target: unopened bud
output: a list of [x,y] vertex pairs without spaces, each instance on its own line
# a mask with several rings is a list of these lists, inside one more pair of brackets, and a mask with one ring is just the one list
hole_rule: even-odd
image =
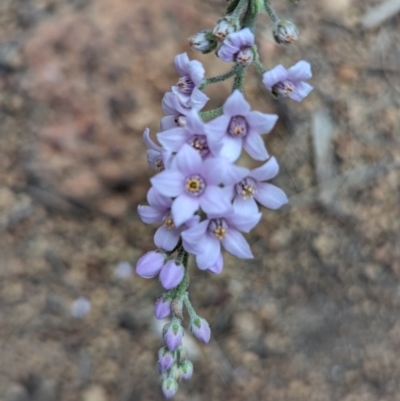
[[229,17],[224,17],[219,20],[213,30],[213,33],[215,37],[216,37],[218,41],[223,41],[226,37],[228,35],[238,30],[239,27],[237,23],[235,24],[233,19]]
[[176,316],[182,320],[183,320],[183,303],[181,298],[177,298],[173,299],[171,304],[171,308],[175,316]]
[[189,327],[191,332],[201,341],[205,343],[209,343],[211,333],[210,328],[208,322],[204,319],[203,318],[195,317],[191,322]]
[[180,377],[184,380],[188,380],[192,377],[193,371],[193,365],[189,360],[185,360],[179,367],[180,371]]
[[292,22],[285,20],[279,20],[275,25],[273,29],[273,34],[275,41],[279,44],[283,44],[287,45],[292,43],[298,39],[298,30],[296,26]]
[[176,320],[171,323],[167,324],[163,329],[163,336],[164,342],[167,348],[171,351],[175,350],[177,347],[181,345],[184,332],[182,327],[179,321]]
[[218,43],[213,34],[211,30],[202,30],[193,36],[189,38],[189,43],[191,47],[195,50],[200,52],[204,54],[209,53],[217,48]]
[[161,373],[171,368],[175,361],[174,354],[173,352],[169,351],[167,347],[163,347],[159,350],[158,355],[158,368],[160,373]]
[[170,372],[169,373],[169,377],[171,377],[177,381],[178,383],[181,379],[181,371],[175,363],[171,368]]
[[168,378],[162,382],[162,390],[166,398],[170,398],[174,396],[177,391],[178,387],[178,385],[177,381],[171,378]]

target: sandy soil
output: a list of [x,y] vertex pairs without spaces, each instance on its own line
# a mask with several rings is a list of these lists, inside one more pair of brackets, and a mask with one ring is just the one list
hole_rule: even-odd
[[[154,227],[142,225],[135,209],[144,200],[150,174],[140,134],[147,125],[155,134],[162,114],[160,99],[177,78],[172,63],[175,54],[186,51],[203,62],[209,77],[228,70],[214,55],[202,56],[189,51],[186,38],[204,27],[212,27],[226,6],[223,0],[154,0],[1,0],[0,9],[0,401],[137,401],[162,400],[156,369],[156,352],[161,345],[160,326],[152,318],[153,303],[162,290],[159,282],[134,276],[124,281],[114,276],[114,269],[121,260],[134,263],[146,251],[153,249]],[[380,0],[301,0],[299,6],[276,0],[278,13],[299,25],[300,41],[291,47],[278,47],[272,42],[271,23],[263,16],[258,28],[258,45],[267,68],[282,62],[287,67],[303,57],[312,63],[314,92],[303,103],[271,100],[255,72],[249,75],[245,93],[255,109],[280,115],[278,127],[265,139],[269,150],[280,161],[281,173],[275,181],[290,196],[290,204],[279,211],[264,210],[262,223],[247,236],[256,258],[249,262],[226,256],[225,269],[219,277],[203,273],[192,266],[191,297],[198,312],[209,320],[214,336],[209,346],[201,346],[187,335],[195,369],[193,380],[181,384],[176,400],[289,401],[400,401],[400,150],[400,16],[396,16],[373,31],[364,31],[359,24],[362,15]],[[332,134],[328,144],[330,164],[316,158],[314,136],[317,128]],[[91,312],[82,320],[71,317],[71,303],[81,295],[91,300]],[[210,87],[211,106],[219,106],[229,93],[229,85]],[[251,166],[252,162],[244,157],[241,164]]]

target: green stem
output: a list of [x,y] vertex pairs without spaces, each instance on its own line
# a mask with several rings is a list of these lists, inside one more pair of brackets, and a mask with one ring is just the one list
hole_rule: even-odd
[[223,114],[223,108],[221,107],[215,109],[203,112],[200,112],[200,116],[202,120],[206,122],[207,121],[214,118],[219,116]]
[[195,311],[188,297],[188,296],[187,292],[183,299],[184,304],[187,310],[190,317],[190,320],[192,320],[198,317],[198,316]]
[[236,64],[231,70],[224,74],[213,77],[207,78],[205,78],[202,84],[199,88],[200,90],[204,90],[204,88],[210,84],[221,82],[231,77],[236,74],[236,73],[238,69]]
[[189,285],[188,263],[189,255],[186,251],[181,248],[181,251],[178,257],[182,255],[180,259],[178,259],[182,262],[184,269],[184,276],[180,284],[175,288],[175,292],[174,296],[177,298],[182,298],[186,291]]
[[253,63],[259,73],[262,75],[267,71],[260,61],[259,56],[259,54],[256,46],[253,46],[252,49],[253,54],[254,58]]
[[239,71],[237,73],[235,77],[234,83],[232,88],[232,92],[237,89],[243,92],[243,86],[246,69],[245,67],[241,67]]
[[247,7],[250,0],[240,0],[236,8],[231,15],[232,17],[236,18],[240,18],[241,15],[245,9]]
[[265,9],[273,22],[276,23],[280,20],[280,19],[273,9],[272,8],[270,2],[270,0],[265,0],[264,4],[265,8]]

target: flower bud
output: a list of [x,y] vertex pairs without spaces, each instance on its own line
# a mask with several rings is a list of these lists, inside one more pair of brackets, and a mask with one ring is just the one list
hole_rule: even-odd
[[246,47],[242,49],[241,49],[236,56],[235,60],[237,64],[238,64],[244,67],[250,65],[253,61],[254,57],[253,52],[251,47]]
[[138,261],[136,267],[136,273],[144,278],[151,278],[157,275],[161,270],[164,264],[165,257],[162,253],[155,251],[151,251],[142,256]]
[[179,367],[180,371],[180,377],[184,380],[188,380],[192,377],[193,371],[193,365],[189,360],[185,360]]
[[219,19],[213,30],[213,33],[217,40],[222,41],[226,38],[227,35],[236,31],[237,31],[238,27],[234,25],[232,18],[226,17]]
[[178,286],[182,280],[184,276],[184,269],[182,264],[174,260],[170,260],[162,267],[159,278],[160,278],[161,283],[165,289],[169,290],[174,288]]
[[154,313],[156,318],[159,319],[163,319],[169,316],[171,312],[171,300],[164,298],[164,294],[157,299],[155,306]]
[[191,321],[190,326],[190,328],[189,326],[191,332],[201,341],[205,343],[209,343],[211,333],[210,328],[208,323],[205,319],[197,317]]
[[174,364],[171,369],[169,373],[169,377],[171,377],[177,381],[178,383],[181,379],[181,372],[177,365],[178,364]]
[[174,351],[175,349],[181,345],[184,332],[182,327],[179,321],[176,320],[164,326],[163,333],[163,339],[165,344],[170,351]]
[[162,382],[162,390],[166,398],[170,398],[174,396],[177,391],[178,387],[178,385],[177,381],[171,378],[168,378]]
[[279,44],[283,44],[287,45],[292,43],[298,39],[298,30],[296,26],[292,22],[285,20],[279,20],[275,25],[273,29],[273,34],[275,41]]
[[217,40],[215,40],[215,38],[211,30],[202,30],[193,36],[189,38],[189,43],[191,47],[195,50],[200,52],[204,54],[208,53],[216,49],[218,44]]
[[158,355],[158,366],[159,372],[160,374],[165,371],[171,368],[175,361],[174,354],[165,347],[163,347],[159,350]]

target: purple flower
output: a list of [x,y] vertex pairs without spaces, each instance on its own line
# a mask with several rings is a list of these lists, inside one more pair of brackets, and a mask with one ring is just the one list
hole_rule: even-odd
[[232,33],[228,35],[217,52],[217,56],[226,62],[230,62],[234,61],[243,66],[249,65],[253,60],[253,53],[251,48],[254,44],[254,35],[248,27],[237,32]]
[[141,257],[138,261],[136,267],[136,273],[144,278],[152,278],[156,276],[161,270],[164,265],[165,259],[165,255],[159,252],[155,251],[150,251]]
[[263,82],[267,89],[271,91],[273,95],[278,96],[280,95],[284,96],[288,96],[292,99],[298,102],[302,101],[311,91],[313,87],[304,81],[309,80],[312,76],[311,67],[308,62],[301,60],[287,70],[281,65],[279,65],[268,71],[263,74]]
[[158,363],[159,373],[161,373],[171,368],[175,361],[174,354],[165,347],[163,347],[159,350],[158,355]]
[[193,371],[193,365],[189,360],[185,360],[179,367],[180,373],[181,378],[184,380],[188,380],[192,377]]
[[181,76],[178,81],[176,86],[172,86],[172,92],[176,94],[181,104],[187,108],[198,108],[200,103],[204,105],[208,98],[199,88],[203,81],[205,72],[203,66],[199,61],[195,60],[190,61],[186,53],[175,56],[175,68]]
[[252,215],[242,215],[238,213],[231,213],[231,214],[220,216],[211,216],[207,219],[189,229],[182,232],[183,245],[185,250],[196,255],[196,261],[199,268],[203,270],[208,269],[217,271],[223,268],[219,259],[221,254],[221,244],[230,253],[239,258],[246,259],[252,259],[253,255],[247,242],[243,236],[239,231],[248,232],[258,223],[261,217],[261,213],[256,213]]
[[172,159],[171,153],[163,149],[152,141],[150,137],[150,131],[147,127],[143,133],[143,139],[148,148],[147,153],[147,158],[149,166],[154,170],[161,171],[168,167]]
[[162,102],[162,109],[166,115],[161,120],[161,131],[176,127],[182,127],[186,126],[186,116],[193,110],[197,111],[201,110],[209,99],[206,95],[203,94],[203,98],[194,103],[191,107],[186,107],[180,103],[178,95],[172,92],[167,92],[164,96]]
[[178,286],[182,280],[184,276],[184,268],[182,264],[174,260],[170,260],[163,266],[160,272],[159,276],[161,283],[165,289],[169,290],[174,288]]
[[172,199],[158,193],[156,189],[152,187],[148,192],[147,199],[150,206],[140,205],[138,207],[138,212],[143,222],[150,224],[163,222],[163,223],[157,230],[154,237],[154,242],[157,247],[166,251],[172,251],[177,245],[182,230],[186,229],[197,223],[199,219],[199,216],[194,216],[184,224],[177,226],[174,223],[171,216],[171,211]]
[[262,182],[272,179],[278,174],[279,168],[276,158],[272,157],[263,165],[251,171],[247,177],[237,184],[235,186],[234,207],[236,211],[242,214],[253,214],[258,212],[256,201],[268,208],[273,209],[277,209],[289,201],[288,200],[284,192],[279,188],[269,183]]
[[176,321],[173,320],[172,322],[164,326],[163,333],[163,339],[166,346],[170,351],[174,351],[177,347],[181,345],[184,333],[183,329],[179,321],[175,320]]
[[176,380],[172,378],[168,378],[162,381],[162,390],[166,398],[170,398],[174,396],[178,389],[178,384]]
[[185,144],[175,157],[170,169],[157,174],[150,180],[157,191],[166,196],[175,198],[172,203],[171,211],[174,223],[177,227],[192,218],[193,214],[200,208],[206,213],[219,214],[224,214],[232,211],[231,198],[231,194],[226,189],[219,186],[220,184],[233,185],[241,180],[246,175],[246,169],[230,169],[235,174],[227,174],[226,161],[222,159],[216,159],[210,158],[203,160],[197,151],[190,146]]
[[240,91],[235,90],[226,101],[223,106],[223,115],[216,118],[208,123],[209,139],[209,146],[213,152],[217,151],[222,146],[219,151],[219,155],[233,162],[240,156],[242,146],[253,159],[258,160],[264,160],[268,158],[268,154],[260,134],[269,133],[278,119],[278,115],[266,114],[255,111],[250,111],[250,106]]
[[157,134],[158,139],[164,148],[170,152],[178,152],[184,144],[188,144],[191,146],[204,158],[212,154],[217,157],[219,148],[217,144],[213,146],[213,150],[211,153],[208,143],[208,134],[207,127],[200,118],[197,112],[193,111],[186,117],[186,127],[176,127]]
[[157,300],[155,306],[154,313],[156,318],[159,319],[163,319],[167,317],[171,314],[171,300],[167,298],[164,298],[164,295],[161,295]]
[[220,253],[218,258],[216,262],[206,270],[214,274],[219,274],[222,272],[223,268],[223,260],[222,253]]
[[192,333],[201,341],[205,343],[208,343],[210,339],[211,331],[208,323],[205,319],[197,317],[191,321],[189,328]]

